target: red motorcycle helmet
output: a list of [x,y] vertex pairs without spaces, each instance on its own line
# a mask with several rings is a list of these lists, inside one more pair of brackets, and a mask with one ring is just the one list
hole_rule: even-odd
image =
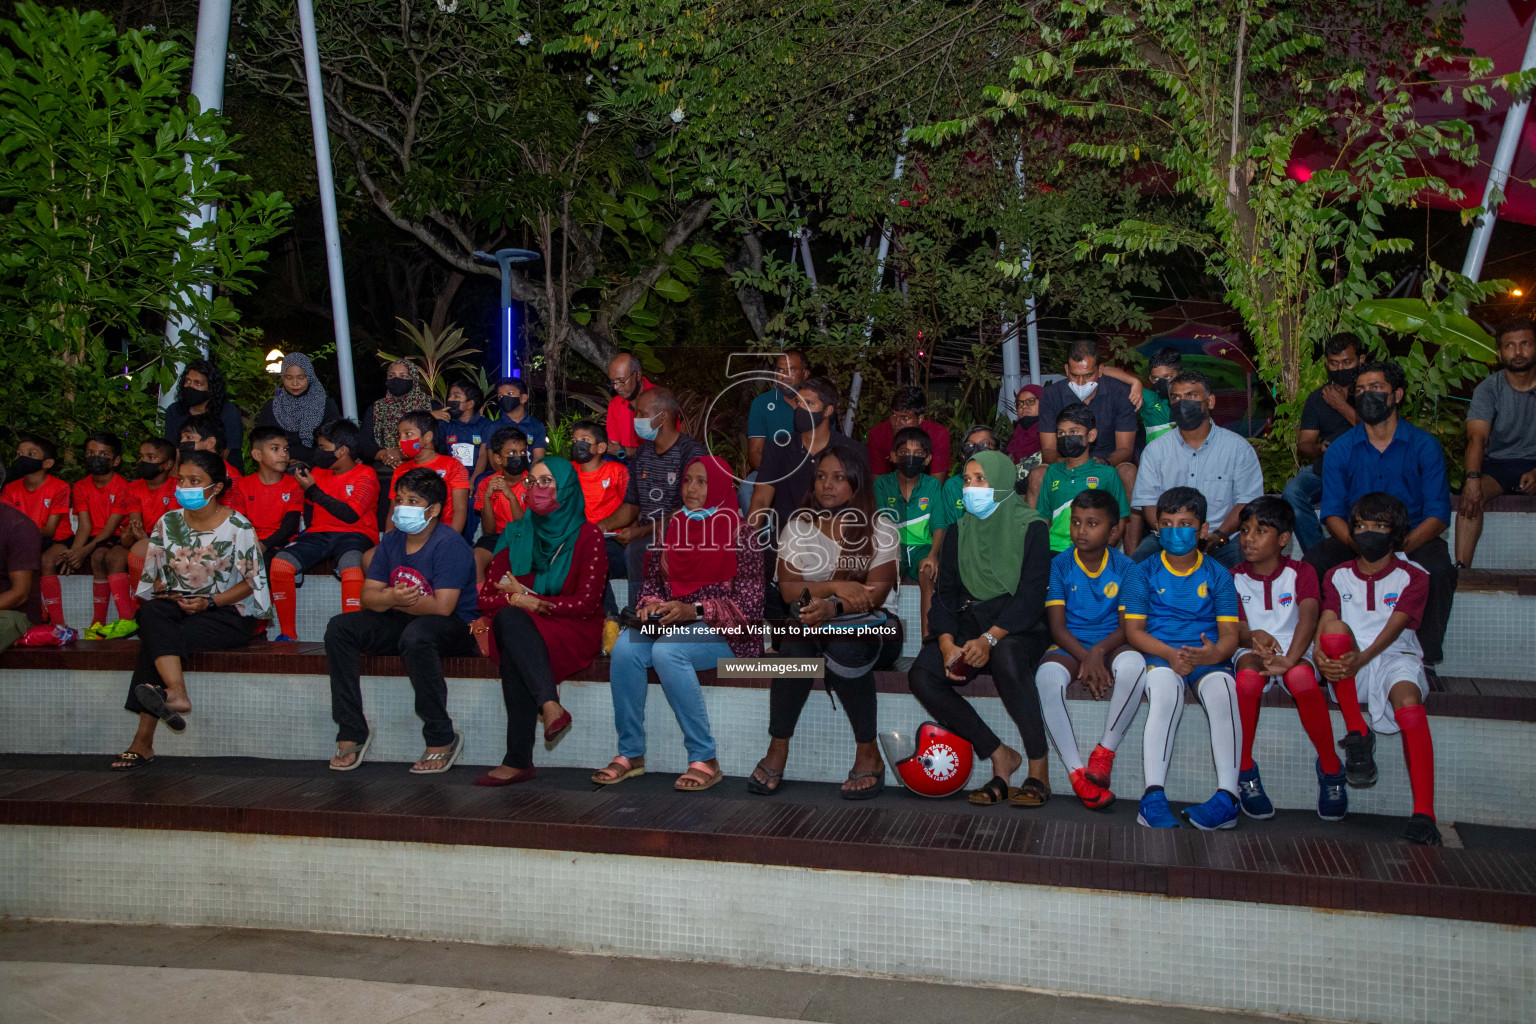
[[974,750],[967,741],[930,720],[921,724],[914,734],[895,732],[880,733],[879,740],[885,759],[905,787],[916,794],[936,798],[948,797],[962,789],[970,779],[974,763]]

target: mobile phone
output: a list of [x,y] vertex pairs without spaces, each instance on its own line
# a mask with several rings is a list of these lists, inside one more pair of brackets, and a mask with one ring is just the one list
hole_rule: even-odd
[[957,677],[966,681],[973,679],[980,672],[977,667],[964,662],[963,651],[957,650],[956,654],[946,662],[945,668],[947,673],[953,677]]

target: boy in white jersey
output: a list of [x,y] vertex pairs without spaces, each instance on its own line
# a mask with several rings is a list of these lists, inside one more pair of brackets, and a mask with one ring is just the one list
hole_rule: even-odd
[[[1402,836],[1415,844],[1440,845],[1441,837],[1433,817],[1434,751],[1423,702],[1429,690],[1417,633],[1428,598],[1428,574],[1415,563],[1394,555],[1408,534],[1408,514],[1401,500],[1389,494],[1374,491],[1355,502],[1350,515],[1351,540],[1359,556],[1328,571],[1323,584],[1323,610],[1315,653],[1316,663],[1340,704],[1349,732],[1341,743],[1346,752],[1345,767],[1350,786],[1374,785],[1377,773],[1373,757],[1375,732],[1401,734],[1413,798],[1413,814]],[[1374,733],[1360,716],[1360,696],[1364,697],[1371,716]]]
[[1242,811],[1251,818],[1266,819],[1275,815],[1252,754],[1262,695],[1278,680],[1292,696],[1302,725],[1317,752],[1316,771],[1319,783],[1318,815],[1325,820],[1342,820],[1347,811],[1346,780],[1342,763],[1334,750],[1332,722],[1309,655],[1321,610],[1320,590],[1314,570],[1306,563],[1285,557],[1295,525],[1295,512],[1281,496],[1267,495],[1255,499],[1240,512],[1239,539],[1244,559],[1232,572],[1240,603],[1240,648],[1236,656],[1236,690],[1242,725],[1239,796]]

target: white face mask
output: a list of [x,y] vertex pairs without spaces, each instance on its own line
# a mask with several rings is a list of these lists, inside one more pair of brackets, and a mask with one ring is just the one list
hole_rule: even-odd
[[1095,391],[1098,385],[1097,381],[1089,382],[1085,384],[1079,384],[1075,382],[1069,381],[1069,388],[1080,401],[1086,401],[1091,394]]

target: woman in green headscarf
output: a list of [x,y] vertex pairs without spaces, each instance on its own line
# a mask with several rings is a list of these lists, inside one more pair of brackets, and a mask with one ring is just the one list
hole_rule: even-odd
[[[929,615],[929,635],[909,674],[910,690],[939,724],[969,741],[979,757],[992,760],[993,778],[969,797],[974,804],[995,804],[1006,800],[1023,807],[1039,807],[1049,799],[1047,744],[1034,670],[1050,641],[1044,611],[1051,559],[1047,523],[1014,492],[1015,469],[1007,454],[982,450],[963,465],[965,515],[943,537],[937,587]],[[1011,789],[1010,780],[1025,759],[1003,743],[956,690],[980,669],[988,670],[1007,711],[1019,729],[1029,761],[1027,778],[1018,790]]]
[[[564,458],[546,457],[529,470],[525,514],[505,527],[479,592],[479,609],[489,620],[490,655],[499,661],[508,721],[507,751],[502,764],[474,781],[480,786],[505,786],[534,778],[532,758],[535,725],[542,719],[546,742],[554,742],[568,730],[573,718],[559,703],[558,683],[589,667],[599,652],[604,618],[601,601],[607,578],[607,557],[601,531],[586,520],[584,496],[573,465]],[[475,628],[487,629],[484,617]]]

